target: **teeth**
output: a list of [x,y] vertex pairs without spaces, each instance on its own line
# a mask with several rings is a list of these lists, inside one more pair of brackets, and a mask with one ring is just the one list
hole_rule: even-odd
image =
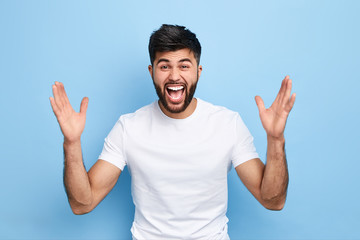
[[184,88],[183,86],[178,86],[176,87],[169,87],[167,88],[173,91],[177,91],[180,90]]

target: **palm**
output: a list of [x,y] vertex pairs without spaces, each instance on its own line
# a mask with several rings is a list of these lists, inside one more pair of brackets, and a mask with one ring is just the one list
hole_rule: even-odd
[[52,108],[56,116],[65,139],[69,141],[74,141],[79,140],[84,129],[86,120],[86,111],[88,102],[88,98],[84,98],[81,103],[80,112],[75,112],[70,103],[66,94],[63,84],[56,82],[53,86],[53,90],[54,98],[50,98]]
[[277,96],[270,108],[266,109],[263,101],[260,96],[256,96],[255,99],[259,109],[259,113],[262,124],[268,136],[277,138],[283,136],[284,131],[287,119],[288,116],[294,104],[296,95],[294,93],[290,98],[292,83],[288,76],[286,76],[282,83],[281,87]]
[[73,135],[76,136],[80,136],[85,126],[86,116],[76,112],[71,108],[71,111],[70,109],[68,110],[64,109],[63,115],[60,115],[58,119],[59,124],[64,135],[65,136],[69,136],[69,137]]

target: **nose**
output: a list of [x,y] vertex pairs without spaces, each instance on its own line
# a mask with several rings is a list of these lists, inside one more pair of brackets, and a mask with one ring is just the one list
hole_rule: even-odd
[[182,78],[180,76],[180,71],[176,68],[172,68],[174,69],[171,69],[170,73],[169,80],[178,81]]

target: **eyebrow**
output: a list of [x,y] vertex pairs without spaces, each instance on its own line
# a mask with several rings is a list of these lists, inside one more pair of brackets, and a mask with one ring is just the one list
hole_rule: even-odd
[[171,62],[169,60],[164,58],[160,58],[157,62],[156,65],[157,65],[162,62]]
[[182,59],[178,62],[190,62],[192,65],[192,61],[188,58],[183,58],[185,59]]
[[[162,62],[171,62],[167,59],[165,58],[161,58],[157,61],[156,65],[157,65]],[[187,58],[183,58],[185,59],[182,59],[178,61],[179,63],[186,62],[190,62],[192,65],[192,63],[191,59]]]

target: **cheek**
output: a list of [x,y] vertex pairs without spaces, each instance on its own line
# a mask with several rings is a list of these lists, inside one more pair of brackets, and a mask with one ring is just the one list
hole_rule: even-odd
[[197,77],[198,79],[198,74],[196,70],[194,71],[190,71],[185,74],[187,75],[183,77],[188,81],[189,84],[193,84],[194,83],[198,80]]
[[153,73],[153,78],[154,82],[158,83],[156,84],[160,84],[164,82],[165,82],[166,78],[167,80],[167,75],[169,75],[163,72],[155,72],[157,73]]

